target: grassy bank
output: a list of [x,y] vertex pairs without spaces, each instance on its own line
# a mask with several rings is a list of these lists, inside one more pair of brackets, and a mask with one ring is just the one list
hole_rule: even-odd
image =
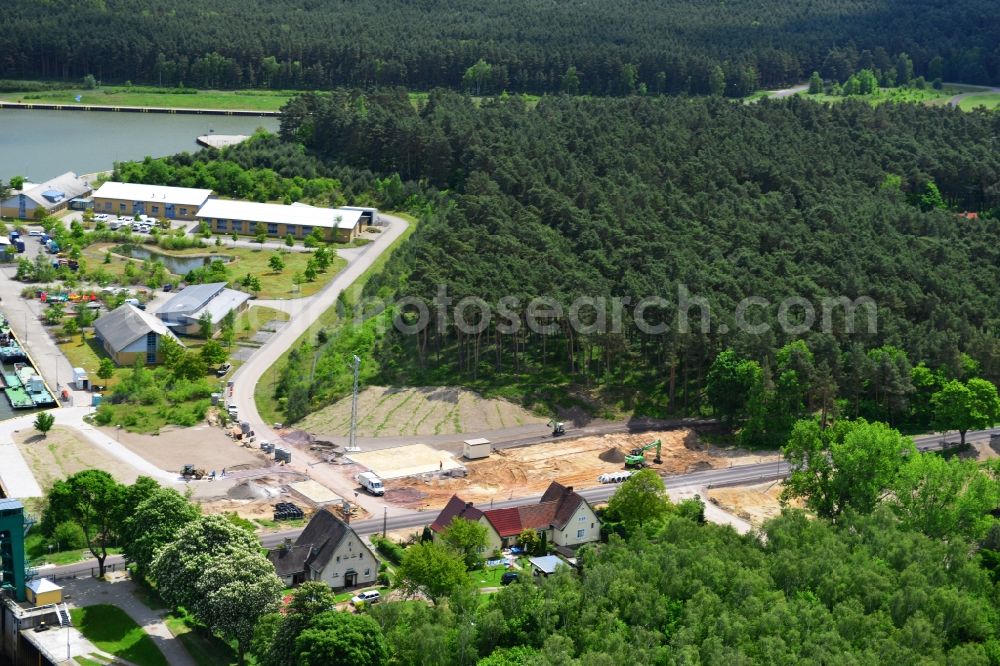
[[[295,344],[289,347],[261,377],[255,388],[254,397],[258,412],[265,423],[281,422],[283,418],[277,409],[277,402],[273,398],[273,387],[276,383],[280,369],[285,363],[290,350],[307,341],[312,340],[320,329],[334,325],[338,322],[336,302],[331,305],[297,340]],[[393,212],[391,214],[409,221],[407,228],[350,287],[345,290],[345,296],[349,303],[356,301],[365,285],[372,276],[380,272],[392,254],[399,247],[414,233],[418,225],[417,219],[407,213]]]
[[0,94],[0,100],[30,103],[79,104],[103,106],[130,106],[160,108],[222,109],[226,110],[277,111],[296,93],[291,91],[246,90],[227,91],[184,89],[169,89],[139,86],[104,86],[90,90],[79,88],[59,90],[7,92]]

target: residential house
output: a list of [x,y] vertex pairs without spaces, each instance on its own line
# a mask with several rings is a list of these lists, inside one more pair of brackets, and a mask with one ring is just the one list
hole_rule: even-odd
[[309,523],[293,544],[288,541],[269,552],[268,559],[274,564],[277,574],[286,586],[294,586],[306,581],[322,581],[332,588],[346,588],[374,584],[377,579],[379,562],[372,550],[361,540],[351,527],[327,510],[322,509],[312,516]]
[[104,183],[94,194],[94,212],[123,216],[134,216],[145,215],[156,218],[186,220],[194,220],[198,211],[211,195],[212,191],[208,189],[203,189],[129,183],[109,181]]
[[180,343],[166,325],[156,317],[138,309],[128,303],[123,305],[97,319],[94,323],[95,336],[109,356],[119,365],[131,365],[138,359],[142,359],[145,364],[150,365],[162,362],[162,341],[166,336]]
[[327,208],[298,203],[288,205],[217,199],[211,199],[198,211],[198,218],[207,224],[214,233],[223,234],[235,233],[247,235],[256,235],[258,225],[264,225],[268,237],[283,237],[290,235],[294,238],[303,239],[318,230],[325,240],[345,243],[352,240],[369,226],[377,221],[377,211],[373,213],[374,209],[352,208]]
[[545,534],[547,540],[557,546],[571,547],[600,540],[600,523],[590,504],[571,488],[553,481],[537,504],[528,504],[507,508],[482,510],[454,495],[431,525],[432,532],[439,534],[456,518],[478,522],[486,527],[488,542],[484,552],[491,552],[516,545],[518,536],[527,528]]
[[227,314],[234,311],[238,313],[247,307],[250,295],[244,292],[227,288],[224,282],[188,286],[178,292],[154,314],[175,333],[187,335],[199,335],[201,330],[201,319],[207,315],[211,321],[213,333],[217,331]]
[[89,182],[80,178],[74,172],[68,172],[40,184],[26,183],[21,190],[15,190],[7,197],[0,201],[0,216],[29,220],[36,219],[37,215],[44,213],[49,214],[65,209],[73,199],[89,194],[92,190]]

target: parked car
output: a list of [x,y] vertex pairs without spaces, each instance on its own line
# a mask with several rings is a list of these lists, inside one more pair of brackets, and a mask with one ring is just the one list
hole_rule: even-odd
[[218,368],[216,372],[217,376],[221,377],[228,373],[231,369],[233,365],[229,362],[226,362]]
[[123,223],[127,223],[131,224],[131,223],[135,222],[135,218],[132,216],[121,216],[120,218],[119,216],[119,221]]
[[380,594],[378,590],[362,591],[356,596],[352,597],[351,601],[352,605],[357,606],[361,605],[362,603],[373,604],[380,602]]
[[163,291],[166,292],[172,292],[174,288],[174,284],[170,283],[163,286]]
[[124,303],[131,305],[141,310],[146,310],[146,305],[137,299],[133,298],[125,299]]
[[41,237],[45,236],[44,232],[40,230],[30,230],[28,233],[29,236],[34,237]]
[[501,576],[500,583],[502,586],[506,586],[512,583],[517,581],[520,577],[518,572],[508,571]]

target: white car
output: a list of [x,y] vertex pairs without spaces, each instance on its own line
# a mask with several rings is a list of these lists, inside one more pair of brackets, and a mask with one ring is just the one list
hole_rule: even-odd
[[127,223],[131,224],[131,223],[135,222],[135,218],[131,216],[123,216],[118,218],[121,223]]
[[362,591],[357,595],[351,598],[352,605],[357,606],[361,605],[362,603],[373,604],[380,602],[380,594],[378,590]]
[[94,215],[94,220],[97,221],[105,221],[109,219],[109,215],[101,213]]
[[29,236],[34,237],[40,237],[44,235],[44,232],[39,230],[30,230],[28,233]]

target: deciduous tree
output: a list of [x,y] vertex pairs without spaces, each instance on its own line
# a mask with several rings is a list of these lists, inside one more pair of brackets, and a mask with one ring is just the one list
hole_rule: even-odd
[[468,569],[474,569],[482,563],[484,549],[487,544],[487,530],[485,526],[477,522],[459,518],[455,518],[447,526],[440,535],[443,542],[462,555],[465,564]]
[[108,555],[108,548],[116,542],[120,507],[124,498],[125,488],[104,470],[86,470],[54,483],[48,495],[48,510],[57,516],[67,516],[82,528],[87,538],[87,547],[98,563],[99,576],[103,577],[105,572],[105,561]]
[[468,584],[465,561],[461,554],[448,546],[433,542],[412,544],[404,552],[399,571],[404,589],[411,593],[419,591],[436,600],[448,595],[457,587]]
[[662,479],[656,471],[651,469],[643,469],[630,476],[609,500],[607,510],[609,515],[629,527],[642,526],[663,518],[672,508]]

